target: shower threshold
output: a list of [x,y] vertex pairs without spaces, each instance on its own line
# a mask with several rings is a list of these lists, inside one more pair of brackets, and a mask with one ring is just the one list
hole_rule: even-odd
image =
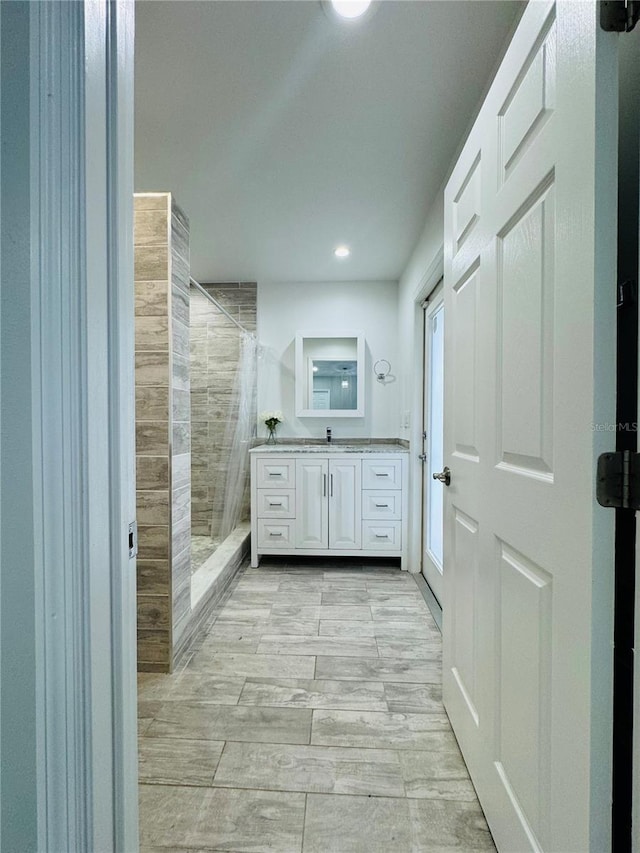
[[250,521],[240,522],[224,541],[217,543],[207,537],[193,537],[199,539],[207,539],[211,546],[211,553],[203,559],[192,574],[191,581],[191,605],[192,611],[200,610],[220,597],[234,576],[244,559],[248,555],[250,542]]
[[219,539],[214,539],[207,535],[193,535],[191,538],[191,574],[195,573],[209,558],[215,551],[218,547],[220,543]]

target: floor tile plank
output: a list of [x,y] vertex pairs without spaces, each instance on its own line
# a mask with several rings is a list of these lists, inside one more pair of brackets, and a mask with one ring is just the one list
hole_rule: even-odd
[[318,656],[316,666],[316,678],[325,679],[352,679],[370,681],[381,681],[427,683],[441,683],[441,665],[437,662],[413,661],[409,659],[393,659],[381,658],[373,659],[342,657]]
[[264,654],[277,655],[332,655],[346,657],[361,657],[370,658],[378,655],[378,647],[374,638],[353,637],[285,635],[265,635],[261,637],[257,650],[258,655]]
[[330,637],[345,637],[349,638],[356,637],[375,637],[375,624],[371,621],[364,621],[336,620],[323,619],[319,623],[319,635]]
[[437,799],[476,802],[476,794],[457,744],[453,743],[449,748],[429,751],[402,751],[398,753],[407,797],[425,799]]
[[372,796],[404,796],[405,792],[400,763],[396,751],[390,750],[330,748],[307,746],[284,746],[280,744],[231,743],[226,746],[214,778],[214,785],[286,791],[351,794],[362,794]]
[[140,840],[143,848],[158,846],[182,849],[241,851],[245,853],[263,853],[268,850],[284,853],[300,853],[305,809],[305,794],[209,788],[142,785],[140,796]]
[[388,710],[388,703],[382,682],[307,680],[263,679],[247,679],[239,700],[239,704],[279,707],[301,707],[315,709],[377,710],[382,711]]
[[409,805],[408,799],[353,796],[348,797],[326,794],[308,794],[302,853],[380,853],[393,851],[405,853],[412,850]]
[[376,640],[379,657],[389,659],[406,659],[439,662],[441,658],[441,649],[440,644],[430,639],[421,638],[399,639],[392,639],[385,637],[377,637]]
[[146,733],[146,737],[166,737],[211,740],[230,740],[281,743],[309,743],[312,711],[305,709],[214,705],[204,703],[184,702],[166,702],[158,713]]
[[451,851],[470,853],[480,853],[480,851],[495,851],[495,847],[481,808],[477,802],[467,802],[444,800],[422,799],[424,800],[409,800],[409,806],[411,833],[411,851],[417,853],[447,853]]
[[247,677],[265,677],[314,678],[315,660],[312,656],[232,654],[215,653],[210,655],[197,655],[189,664],[188,671],[229,676],[241,674]]
[[313,710],[311,743],[315,745],[422,750],[433,751],[450,751],[456,742],[445,714],[403,714],[386,712],[328,710]]
[[196,674],[189,671],[185,671],[169,676],[160,676],[161,680],[151,685],[145,686],[143,696],[150,696],[162,701],[171,700],[175,701],[184,700],[204,701],[219,704],[236,704],[241,692],[245,680],[243,676],[220,676],[203,673]]
[[440,684],[421,684],[385,682],[383,686],[389,712],[406,713],[444,713],[444,708],[442,702],[442,689]]
[[224,742],[208,740],[197,740],[151,737],[145,737],[140,739],[139,750],[139,777],[141,782],[160,784],[210,786],[224,746]]

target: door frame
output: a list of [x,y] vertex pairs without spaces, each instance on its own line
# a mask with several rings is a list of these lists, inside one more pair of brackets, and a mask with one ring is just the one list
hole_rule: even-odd
[[5,215],[2,220],[2,423],[0,517],[2,528],[2,624],[0,766],[4,796],[0,830],[6,849],[136,851],[138,846],[135,652],[135,561],[129,557],[128,524],[134,519],[133,320],[133,4],[124,0],[85,3],[3,3],[1,8],[2,116],[10,133],[2,138],[2,199]]
[[424,375],[424,354],[423,311],[422,304],[437,285],[444,273],[444,244],[442,243],[421,279],[412,296],[414,319],[413,337],[415,344],[413,354],[413,363],[415,368],[412,372],[411,411],[418,414],[412,418],[410,434],[409,479],[409,506],[417,509],[410,514],[409,523],[408,566],[417,576],[421,576],[422,542],[422,491],[423,465],[419,458],[422,446],[422,418]]
[[[640,116],[637,105],[640,88],[640,70],[637,65],[637,53],[640,46],[640,26],[636,25],[633,32],[619,34],[618,233],[618,318],[617,425],[616,449],[638,452],[637,425],[639,419],[638,328],[639,324],[638,277],[640,262],[638,231],[640,216]],[[613,787],[612,834],[614,850],[640,850],[640,692],[640,655],[634,653],[640,646],[640,584],[637,577],[640,564],[640,538],[637,534],[638,514],[632,510],[616,509],[616,528],[614,638]]]
[[[427,351],[428,335],[428,322],[433,313],[439,310],[444,311],[444,278],[440,278],[421,304],[422,314],[422,374],[423,380],[422,411],[420,440],[422,452],[428,457],[422,462],[421,514],[422,522],[421,551],[420,558],[420,570],[437,602],[441,611],[443,606],[443,591],[441,587],[439,598],[429,581],[425,572],[425,566],[427,518],[429,507],[427,496],[427,485],[430,476],[433,472],[428,452],[429,439],[424,437],[428,432],[428,421],[431,409],[431,400],[429,382],[431,367],[431,358]],[[443,419],[443,439],[444,437],[444,417]],[[443,371],[444,369],[444,352],[443,354]],[[444,518],[443,520],[443,536],[444,534]],[[444,559],[442,575],[444,573]]]

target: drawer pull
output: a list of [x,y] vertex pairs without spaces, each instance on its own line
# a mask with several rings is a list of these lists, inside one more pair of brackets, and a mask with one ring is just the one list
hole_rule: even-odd
[[282,502],[274,502],[270,501],[268,505],[274,507],[278,506],[282,506],[283,505]]
[[387,508],[390,506],[387,504],[381,504],[377,503],[374,505],[378,508]]
[[283,477],[282,472],[269,472],[268,475],[270,477]]
[[378,538],[389,539],[388,534],[376,534],[376,538]]
[[277,533],[271,532],[269,534],[270,537],[282,537],[283,535],[282,531]]
[[382,473],[376,472],[375,476],[380,477],[388,477],[390,476],[388,472],[384,472]]

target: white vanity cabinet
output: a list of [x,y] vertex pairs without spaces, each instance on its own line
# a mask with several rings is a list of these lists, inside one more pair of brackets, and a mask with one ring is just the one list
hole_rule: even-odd
[[364,445],[361,450],[344,450],[313,445],[308,449],[279,445],[272,448],[264,446],[251,450],[252,516],[252,566],[256,567],[262,554],[321,556],[397,556],[404,560],[407,542],[407,451],[393,445],[381,445],[385,450],[370,450],[371,445]]

